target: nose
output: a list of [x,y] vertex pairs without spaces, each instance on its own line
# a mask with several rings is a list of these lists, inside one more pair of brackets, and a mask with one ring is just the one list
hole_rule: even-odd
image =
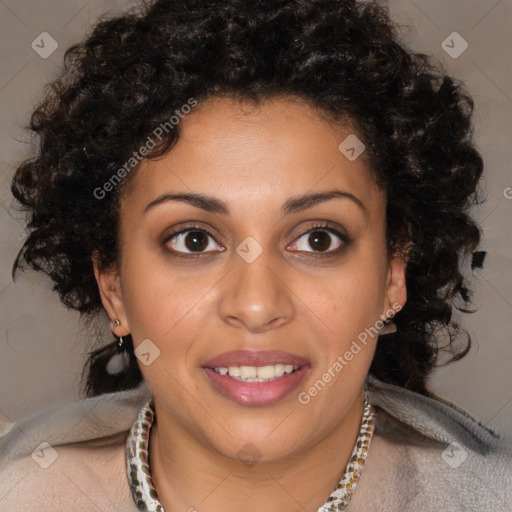
[[223,287],[220,297],[219,313],[224,322],[238,328],[244,328],[255,333],[278,327],[291,321],[295,312],[291,282],[287,282],[287,270],[280,266],[276,258],[272,258],[269,251],[263,250],[256,260],[249,262],[245,260],[237,254],[234,254],[234,267],[223,282]]

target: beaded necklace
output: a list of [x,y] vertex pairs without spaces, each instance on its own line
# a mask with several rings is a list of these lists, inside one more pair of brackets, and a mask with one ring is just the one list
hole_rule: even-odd
[[[130,430],[126,443],[126,469],[133,498],[139,510],[147,512],[165,512],[152,481],[149,463],[149,454],[148,447],[150,430],[155,417],[154,396],[151,395],[139,413]],[[365,395],[363,413],[358,436],[345,470],[335,489],[330,495],[324,505],[319,508],[317,512],[336,512],[345,510],[349,503],[354,492],[362,472],[375,425],[373,407],[368,400],[369,396]]]

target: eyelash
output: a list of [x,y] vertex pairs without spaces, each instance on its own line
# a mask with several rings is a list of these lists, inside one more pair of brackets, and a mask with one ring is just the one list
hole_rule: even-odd
[[[333,251],[325,253],[318,251],[311,253],[307,253],[309,258],[326,257],[333,256],[339,253],[351,243],[351,240],[347,236],[325,223],[313,226],[296,238],[296,240],[301,238],[305,235],[317,231],[325,231],[338,237],[343,242],[341,246]],[[177,231],[167,236],[163,242],[164,246],[171,240],[181,234],[196,231],[205,233],[216,241],[214,236],[211,232],[204,228],[196,225],[191,225]],[[196,259],[209,253],[182,253],[172,250],[167,250],[174,256],[189,259]]]

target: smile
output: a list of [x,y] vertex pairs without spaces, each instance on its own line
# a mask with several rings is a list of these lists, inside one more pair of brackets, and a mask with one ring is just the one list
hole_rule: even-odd
[[310,370],[309,365],[299,366],[276,364],[259,367],[243,366],[217,367],[213,368],[203,367],[207,380],[214,390],[230,400],[245,406],[254,406],[269,405],[279,402],[292,393],[301,383]]

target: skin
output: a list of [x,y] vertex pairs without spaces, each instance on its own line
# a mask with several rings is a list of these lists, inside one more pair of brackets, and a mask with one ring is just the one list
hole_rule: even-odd
[[[95,262],[95,273],[105,309],[112,320],[121,320],[114,332],[118,337],[131,333],[136,347],[147,338],[161,351],[151,365],[138,364],[154,395],[157,419],[150,434],[151,473],[161,501],[166,510],[245,511],[317,510],[334,489],[348,461],[359,430],[363,406],[363,386],[373,357],[377,337],[370,336],[366,345],[306,406],[298,402],[298,393],[311,387],[361,333],[406,300],[405,263],[397,257],[387,259],[385,239],[385,193],[375,185],[363,156],[350,162],[337,147],[353,131],[350,127],[331,124],[303,100],[281,96],[254,106],[226,98],[209,99],[183,118],[180,141],[162,158],[143,161],[121,201],[121,256],[119,268],[100,270]],[[235,403],[215,390],[200,367],[208,360],[227,351],[245,348],[282,350],[310,360],[310,370],[298,389],[276,404],[250,407]],[[184,202],[166,201],[144,212],[145,207],[163,193],[204,193],[226,202],[231,215],[207,212]],[[335,198],[283,217],[280,209],[289,198],[334,189],[350,192],[364,204],[365,211],[349,198]],[[163,242],[168,235],[183,228],[188,222],[210,231],[215,237],[203,236],[203,255],[194,260],[172,256],[172,250],[192,253],[183,238]],[[332,233],[323,252],[304,233],[323,220],[352,240],[348,245]],[[249,235],[259,243],[263,253],[249,264],[235,250]],[[257,464],[249,466],[239,458],[240,450],[256,451]]]

